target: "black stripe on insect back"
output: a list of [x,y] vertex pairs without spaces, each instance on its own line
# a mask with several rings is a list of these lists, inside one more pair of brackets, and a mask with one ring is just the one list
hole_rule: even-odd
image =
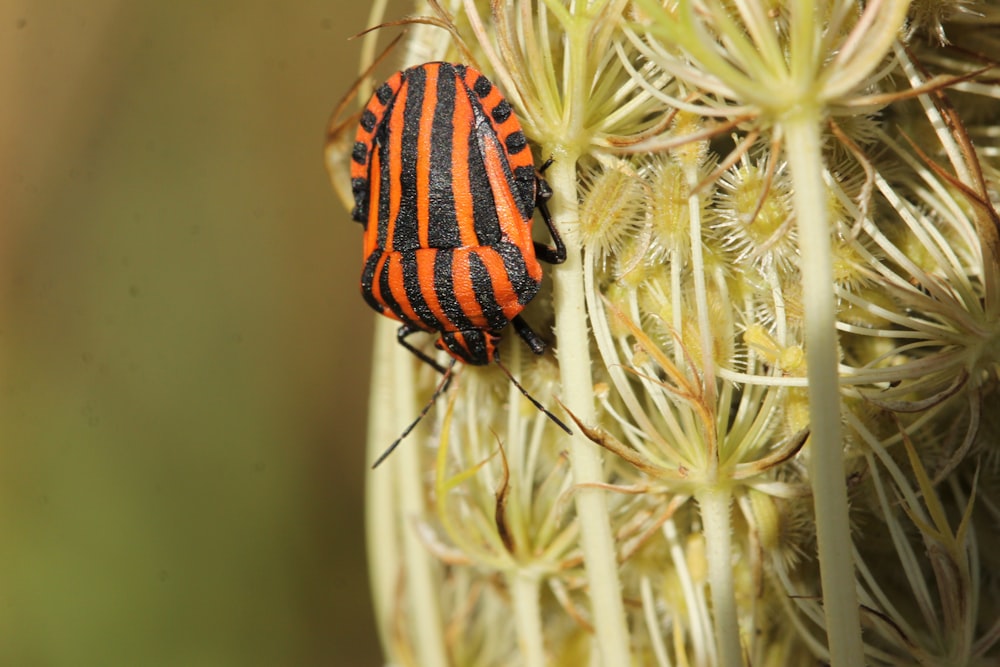
[[473,102],[477,124],[469,139],[468,160],[469,179],[473,209],[473,224],[479,245],[492,246],[500,241],[501,235],[499,220],[490,180],[485,167],[483,142],[492,141],[500,151],[498,140],[477,102]]
[[519,130],[508,135],[505,141],[506,148],[511,155],[517,154],[527,147],[527,141],[525,135]]
[[442,62],[440,66],[436,90],[436,99],[430,139],[430,165],[428,206],[429,212],[428,246],[432,248],[455,248],[461,245],[453,188],[453,164],[452,151],[454,135],[453,119],[458,81],[453,66]]
[[480,330],[474,330],[464,334],[464,340],[466,348],[470,353],[469,363],[477,363],[482,364],[487,358],[487,353],[486,334]]
[[390,86],[388,82],[385,82],[375,91],[378,99],[382,105],[386,105],[396,92]]
[[368,304],[379,313],[384,313],[384,307],[372,296],[372,288],[374,283],[376,267],[380,258],[384,255],[380,252],[376,251],[371,253],[366,259],[361,278],[361,289],[363,297]]
[[492,83],[484,76],[480,75],[474,83],[474,91],[479,98],[484,98],[489,95],[492,90]]
[[360,126],[367,132],[372,132],[378,120],[374,113],[370,109],[365,109],[362,114],[360,121]]
[[407,299],[413,310],[425,325],[423,328],[433,331],[440,329],[440,324],[427,304],[423,294],[423,286],[420,281],[418,270],[417,255],[413,250],[400,255],[403,273],[403,283]]
[[367,148],[365,144],[361,142],[355,142],[352,149],[352,160],[356,163],[363,166],[367,161]]
[[494,121],[499,124],[505,123],[512,113],[512,109],[509,103],[506,99],[501,99],[499,103],[492,109],[491,114]]
[[531,220],[533,216],[536,203],[536,176],[534,166],[521,166],[514,169],[514,181],[516,185],[515,193],[519,210],[525,220]]
[[351,182],[353,195],[355,204],[352,214],[352,218],[357,222],[363,223],[364,227],[367,228],[368,202],[369,192],[368,181],[363,178],[354,178]]
[[392,249],[397,251],[414,250],[420,248],[417,211],[417,184],[416,180],[418,153],[421,148],[420,123],[423,112],[423,105],[426,86],[426,72],[424,68],[414,68],[409,70],[406,79],[407,92],[403,114],[403,127],[399,159],[401,164],[399,188],[400,202],[391,242]]
[[482,364],[487,358],[487,353],[486,336],[481,330],[467,330],[456,334],[455,338],[461,343],[463,350],[464,362],[472,364]]
[[434,286],[435,292],[444,313],[448,318],[450,322],[440,323],[445,326],[450,325],[457,329],[472,329],[472,324],[459,303],[454,290],[454,278],[452,272],[453,251],[447,250],[442,250],[436,253],[434,265]]
[[531,278],[528,272],[522,250],[509,241],[503,241],[494,245],[493,248],[501,257],[509,280],[517,296],[518,303],[525,305],[532,300],[538,291],[540,283]]
[[[390,266],[393,260],[392,254],[390,255],[383,265],[378,277],[381,298],[386,307],[397,316],[400,320],[406,324],[411,324],[411,321],[403,312],[396,295],[391,289],[390,276]],[[418,327],[419,323],[412,323]]]
[[486,266],[476,252],[469,255],[470,276],[476,300],[482,310],[491,330],[496,331],[502,329],[508,321],[496,300],[490,273]]
[[[377,148],[379,169],[377,175],[373,173],[371,164],[369,164],[369,181],[373,178],[379,178],[379,195],[377,203],[377,219],[378,223],[377,232],[377,247],[384,250],[387,246],[388,222],[390,207],[390,167],[391,161],[390,148],[388,144],[388,123],[384,123],[379,126],[374,137]],[[386,110],[387,115],[392,112],[393,105]]]

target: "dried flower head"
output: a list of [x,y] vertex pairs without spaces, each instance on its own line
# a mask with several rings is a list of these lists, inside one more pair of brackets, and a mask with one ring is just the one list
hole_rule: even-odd
[[[997,37],[997,14],[982,3],[831,0],[816,2],[453,0],[420,4],[403,60],[470,59],[502,88],[519,116],[536,157],[548,159],[552,215],[567,244],[567,263],[547,271],[546,286],[529,310],[555,351],[535,359],[515,339],[503,342],[502,358],[544,406],[561,405],[576,424],[571,438],[557,429],[492,368],[461,368],[447,398],[369,485],[373,588],[389,660],[418,665],[790,665],[823,661],[838,665],[986,665],[1000,660],[994,525],[998,518],[1000,367],[1000,152],[992,147],[1000,90],[996,83]],[[369,441],[380,452],[429,395],[438,379],[397,347],[393,325],[379,323]],[[955,48],[960,34],[978,49]]]

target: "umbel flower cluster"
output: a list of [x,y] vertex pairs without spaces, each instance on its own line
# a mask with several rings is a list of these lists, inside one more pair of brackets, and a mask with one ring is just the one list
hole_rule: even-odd
[[[416,3],[403,43],[390,55],[400,67],[435,60],[470,63],[499,85],[518,114],[538,163],[550,157],[551,212],[567,246],[567,262],[547,269],[546,285],[524,315],[553,345],[537,358],[513,335],[504,336],[502,357],[529,392],[575,427],[569,437],[526,400],[496,367],[461,367],[449,390],[397,452],[368,479],[370,574],[387,664],[422,666],[609,665],[693,666],[884,665],[963,666],[1000,664],[1000,218],[999,213],[1000,9],[984,2],[877,0],[442,0]],[[395,343],[396,322],[378,318],[368,448],[372,461],[422,408],[440,377]],[[335,185],[344,189],[351,131],[332,132],[327,157]],[[375,2],[372,25],[387,21]],[[359,98],[379,82],[366,77]]]

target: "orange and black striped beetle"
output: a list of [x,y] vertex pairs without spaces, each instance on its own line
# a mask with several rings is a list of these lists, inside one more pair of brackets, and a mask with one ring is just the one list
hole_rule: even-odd
[[[543,354],[546,344],[519,315],[538,291],[543,274],[538,259],[557,264],[565,261],[566,250],[545,205],[553,193],[537,171],[521,125],[500,90],[474,67],[433,61],[397,73],[375,90],[361,117],[351,157],[352,190],[355,202],[353,218],[364,225],[362,295],[375,311],[402,322],[397,338],[404,347],[446,376],[434,398],[445,388],[451,372],[405,339],[417,330],[439,334],[435,344],[458,361],[476,366],[498,361],[499,332],[510,323],[535,354]],[[532,240],[532,218],[537,207],[555,243],[550,247]],[[569,429],[519,387],[530,400],[569,433]]]

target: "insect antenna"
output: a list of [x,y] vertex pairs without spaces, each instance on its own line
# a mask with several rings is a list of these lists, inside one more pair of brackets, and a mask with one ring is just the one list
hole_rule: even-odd
[[498,355],[494,359],[497,365],[514,385],[537,409],[543,413],[564,431],[569,435],[573,435],[573,431],[569,429],[566,425],[529,393],[514,377],[511,373],[500,361]]
[[456,363],[454,358],[445,370],[442,378],[432,395],[417,417],[408,425],[402,433],[377,459],[371,467],[374,471],[398,446],[425,416],[441,394],[445,392],[450,385],[453,375],[453,369]]

